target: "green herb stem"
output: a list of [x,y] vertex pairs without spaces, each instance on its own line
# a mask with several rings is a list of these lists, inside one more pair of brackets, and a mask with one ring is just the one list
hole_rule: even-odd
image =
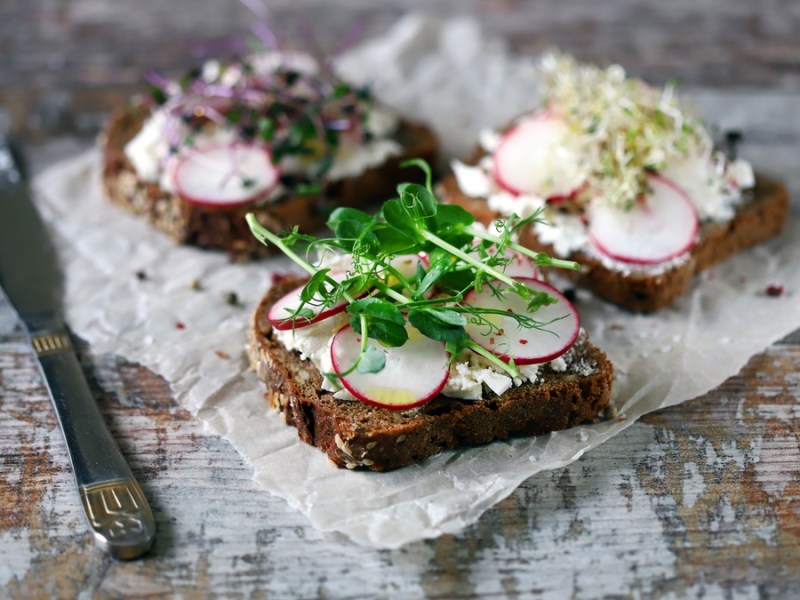
[[383,283],[383,282],[376,280],[374,283],[375,287],[383,293],[401,303],[405,305],[410,303],[411,300]]
[[[246,221],[252,232],[263,244],[265,240],[274,244],[287,256],[312,276],[319,270],[297,254],[287,246],[281,238],[261,225],[257,220],[253,213],[247,213],[246,217]],[[341,295],[349,302],[353,303],[356,299],[346,292]],[[334,285],[338,285],[338,282],[327,276],[326,281]]]
[[420,233],[424,239],[449,252],[477,269],[486,273],[508,285],[514,289],[518,289],[518,282],[503,273],[496,270],[488,266],[456,247],[443,240],[429,231],[421,229]]
[[506,363],[498,357],[475,342],[471,340],[466,342],[465,347],[468,348],[486,359],[513,378],[520,378],[521,375],[514,364],[510,363]]
[[[512,249],[525,255],[534,260],[538,266],[542,266],[560,268],[572,270],[580,270],[580,264],[574,261],[570,261],[554,258],[542,252],[535,252],[513,241],[508,241],[505,244]],[[500,238],[479,230],[472,228],[465,228],[465,232],[481,239],[492,242],[498,245],[504,242]]]
[[[423,300],[410,300],[406,299],[407,301],[405,305],[406,308],[418,308],[433,305],[445,305],[454,310],[461,307],[457,307],[456,303],[463,301],[463,294],[460,293],[456,295],[447,297],[440,297]],[[462,312],[467,312],[466,309]]]
[[269,242],[276,246],[287,256],[303,269],[311,275],[314,275],[318,270],[288,247],[281,238],[261,225],[258,221],[253,213],[247,213],[245,219],[251,231],[262,243]]

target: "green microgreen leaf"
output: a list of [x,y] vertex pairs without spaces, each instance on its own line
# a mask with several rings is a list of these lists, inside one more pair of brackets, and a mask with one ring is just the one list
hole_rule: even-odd
[[296,318],[301,318],[309,321],[314,318],[315,314],[313,310],[309,307],[305,306],[301,306],[294,310],[290,308],[284,308],[287,314],[284,321],[290,321],[298,319]]
[[314,273],[304,287],[300,294],[300,299],[304,302],[312,302],[317,297],[324,297],[326,290],[326,282],[330,269],[325,268],[319,270]]
[[160,87],[155,85],[150,85],[150,94],[156,104],[160,106],[166,103],[168,99],[167,93]]
[[432,191],[426,187],[416,183],[401,183],[397,189],[402,203],[406,210],[408,215],[416,220],[423,220],[431,218],[435,216],[439,207],[436,199]]
[[347,308],[347,312],[351,314],[350,324],[356,332],[362,333],[361,318],[365,318],[369,325],[367,336],[375,339],[384,345],[392,347],[401,346],[408,340],[408,334],[405,328],[405,318],[397,306],[388,301],[374,297],[369,297],[350,303]]
[[259,136],[263,141],[268,142],[274,138],[275,134],[275,126],[274,122],[270,119],[266,117],[261,117],[258,122],[258,128]]
[[398,232],[415,241],[421,241],[418,232],[417,223],[404,204],[401,199],[394,199],[385,202],[382,210],[382,214],[384,221]]
[[293,192],[299,196],[309,196],[321,194],[322,187],[317,183],[310,184],[306,183],[299,183],[293,188]]
[[338,224],[344,221],[352,221],[364,225],[372,224],[374,221],[374,217],[359,209],[347,207],[337,207],[331,214],[326,225],[335,232]]
[[436,225],[439,230],[450,228],[463,228],[468,227],[475,222],[475,217],[461,206],[444,204],[439,206],[436,215]]
[[342,248],[352,252],[357,245],[361,252],[369,251],[380,246],[380,241],[373,231],[375,224],[375,218],[356,208],[339,207],[333,211],[328,221],[328,225],[334,232]]
[[191,85],[195,81],[200,77],[202,73],[201,69],[197,68],[193,68],[180,77],[179,81],[179,85],[180,89],[184,91],[188,89]]
[[410,310],[408,316],[409,322],[425,336],[438,341],[458,343],[465,342],[468,336],[464,328],[468,321],[462,314],[445,308],[427,307]]
[[232,109],[226,113],[226,120],[231,123],[236,123],[240,120],[242,113],[239,109]]
[[365,374],[381,372],[385,365],[385,354],[373,346],[367,346],[366,350],[359,358],[356,369],[360,373]]
[[335,98],[340,98],[352,92],[352,87],[345,83],[337,83],[334,87],[331,95]]
[[[429,257],[430,265],[427,271],[417,272],[423,275],[416,290],[415,297],[420,298],[432,288],[452,266],[453,262],[450,255],[439,252]],[[420,264],[419,268],[422,268]]]
[[374,232],[382,252],[387,255],[397,255],[414,253],[419,246],[419,242],[414,234],[389,227],[378,227]]
[[314,123],[309,117],[305,117],[289,126],[288,130],[289,140],[294,144],[299,146],[316,137],[316,128]]

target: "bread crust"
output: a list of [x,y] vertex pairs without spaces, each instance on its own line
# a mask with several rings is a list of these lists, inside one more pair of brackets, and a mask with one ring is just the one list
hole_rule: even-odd
[[323,226],[331,210],[338,206],[360,207],[392,196],[398,183],[407,180],[421,180],[424,176],[416,169],[402,169],[399,164],[410,158],[421,158],[433,164],[438,150],[438,141],[432,130],[421,124],[405,120],[401,121],[396,138],[403,148],[403,152],[379,166],[371,168],[358,176],[328,183],[320,194],[304,195],[287,195],[272,202],[229,207],[202,206],[185,200],[178,195],[161,189],[158,184],[141,181],[124,151],[125,146],[139,131],[150,112],[146,107],[131,106],[114,113],[108,122],[101,137],[103,186],[109,199],[132,213],[143,216],[179,243],[210,249],[226,250],[236,260],[247,260],[268,254],[271,250],[252,237],[244,216],[252,211],[263,225],[273,231],[280,232],[296,226],[303,232],[314,232]]
[[461,400],[439,396],[421,407],[406,411],[396,411],[374,407],[358,401],[337,400],[331,393],[322,390],[322,375],[310,361],[302,360],[297,352],[287,350],[272,334],[272,328],[266,317],[266,310],[281,296],[303,283],[304,279],[290,278],[276,282],[253,313],[249,330],[248,352],[251,365],[267,388],[265,395],[271,407],[283,415],[287,424],[297,428],[300,439],[323,450],[337,467],[385,471],[411,464],[449,449],[486,444],[511,437],[537,435],[571,427],[595,419],[609,402],[613,377],[613,367],[603,352],[584,339],[576,348],[575,359],[595,367],[589,375],[559,373],[546,366],[541,367],[538,382],[527,382],[500,395],[488,394],[480,401]]
[[[564,271],[564,275],[574,281],[577,286],[590,290],[598,296],[631,311],[649,313],[669,306],[691,286],[694,275],[747,248],[776,236],[784,227],[788,214],[788,191],[781,182],[759,174],[752,195],[739,207],[733,219],[725,223],[707,223],[702,225],[697,243],[692,247],[687,261],[671,266],[656,274],[634,270],[628,273],[607,267],[596,257],[577,251],[565,258],[579,262],[582,267],[580,271]],[[468,196],[461,191],[453,174],[449,174],[441,181],[442,201],[457,204],[474,213],[481,222],[486,223],[501,216],[489,208],[485,199]],[[529,248],[556,256],[552,245],[541,243],[530,227],[520,235],[520,242]]]

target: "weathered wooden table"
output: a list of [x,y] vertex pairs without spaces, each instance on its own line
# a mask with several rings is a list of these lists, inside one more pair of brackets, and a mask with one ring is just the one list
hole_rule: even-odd
[[[153,551],[140,561],[119,564],[96,550],[88,537],[61,437],[31,352],[7,304],[0,302],[0,597],[218,596],[223,597],[476,597],[481,596],[608,597],[800,597],[800,330],[753,358],[739,374],[702,398],[648,416],[569,467],[533,477],[461,535],[414,544],[397,551],[370,551],[310,529],[304,518],[251,484],[249,469],[226,442],[209,434],[171,400],[166,384],[155,374],[113,355],[95,355],[85,345],[79,349],[99,405],[153,505],[160,533]],[[615,3],[504,0],[420,2],[386,1],[377,6],[344,0],[335,9],[322,1],[273,2],[276,22],[314,21],[326,45],[342,38],[356,17],[363,20],[368,34],[382,30],[409,7],[447,15],[463,10],[480,15],[487,29],[505,37],[520,52],[533,52],[554,43],[589,60],[616,60],[657,83],[674,76],[693,86],[800,102],[800,8],[790,0],[697,2],[681,0],[657,6],[628,0]],[[215,3],[78,0],[9,1],[0,4],[0,119],[29,140],[36,169],[85,147],[109,110],[138,88],[145,68],[169,69],[191,62],[186,42],[217,41],[246,22],[246,12],[233,0]],[[764,164],[777,155],[795,198],[800,194],[800,176],[788,170],[800,155],[800,125],[792,114],[775,123],[766,115],[751,148]]]

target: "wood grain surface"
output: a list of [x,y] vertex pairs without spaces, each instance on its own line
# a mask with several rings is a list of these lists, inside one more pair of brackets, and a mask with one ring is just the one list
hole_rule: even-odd
[[[164,380],[142,367],[79,345],[80,356],[103,414],[153,505],[159,533],[155,547],[144,559],[121,564],[98,552],[89,538],[61,436],[31,352],[8,304],[0,299],[0,598],[218,597],[222,598],[499,597],[589,598],[610,597],[800,598],[800,329],[753,358],[739,374],[705,396],[649,416],[568,467],[531,478],[462,534],[413,544],[396,551],[370,551],[317,531],[283,502],[254,487],[250,470],[226,442],[209,434],[173,401]],[[753,99],[784,108],[763,114],[746,154],[787,181],[795,199],[800,193],[800,121],[787,106],[800,105],[800,2],[773,0],[754,3],[738,0],[603,3],[505,0],[380,2],[294,0],[270,3],[277,23],[299,29],[310,19],[328,47],[343,39],[356,21],[362,21],[366,36],[382,30],[410,8],[447,16],[465,12],[478,15],[486,27],[525,54],[555,43],[587,60],[617,60],[654,82],[676,77],[693,86],[725,91],[735,104]],[[143,73],[151,67],[171,71],[196,60],[191,50],[220,40],[247,23],[247,12],[234,0],[211,2],[135,0],[0,0],[0,117],[26,138],[37,170],[87,145],[110,110],[140,88]]]

